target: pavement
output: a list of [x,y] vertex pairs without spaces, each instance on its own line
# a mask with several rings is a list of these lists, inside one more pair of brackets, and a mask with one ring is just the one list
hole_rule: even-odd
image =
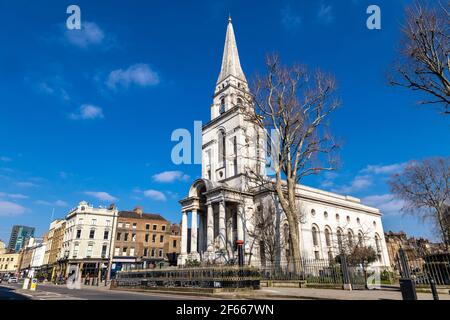
[[[234,294],[234,297],[240,299],[293,299],[316,300],[402,300],[402,296],[400,290],[387,289],[357,290],[347,291],[349,290],[327,289],[302,288],[263,288],[257,291]],[[417,293],[418,300],[433,300],[433,297],[431,293]],[[439,296],[440,300],[450,300],[450,294],[446,293],[441,293]],[[227,298],[228,295],[233,295],[233,293],[228,293],[226,294],[221,294],[221,298]]]
[[[112,290],[103,286],[99,287],[83,286],[79,289],[69,289],[65,285],[43,284],[38,284],[37,291],[23,290],[20,284],[6,284],[0,286],[0,300],[24,300],[28,299],[37,300],[194,300],[217,299],[284,300],[402,300],[401,292],[396,288],[388,288],[368,290],[355,290],[351,291],[332,289],[298,288],[263,288],[259,290],[244,292],[228,292],[212,294],[200,294],[177,292],[152,292]],[[418,293],[418,300],[433,300],[432,293]],[[450,294],[446,293],[439,293],[440,300],[450,300]]]
[[42,284],[38,284],[36,291],[26,290],[22,289],[20,284],[0,284],[0,300],[193,300],[212,299],[209,297],[202,297],[185,295],[181,296],[168,293],[133,292],[125,291],[110,290],[106,287],[93,287],[83,286],[79,289],[69,289],[64,285]]

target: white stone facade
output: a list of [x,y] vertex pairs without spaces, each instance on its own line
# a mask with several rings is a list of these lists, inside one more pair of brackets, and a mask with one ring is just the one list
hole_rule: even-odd
[[[277,260],[281,262],[286,259],[281,242],[285,220],[284,214],[277,204],[275,194],[268,192],[249,192],[250,183],[246,179],[246,170],[253,169],[265,175],[266,154],[262,149],[264,132],[246,120],[244,113],[250,107],[246,105],[250,94],[247,81],[241,67],[233,27],[230,19],[228,24],[221,70],[215,90],[211,112],[211,121],[203,126],[202,137],[202,178],[195,181],[192,185],[187,196],[180,201],[182,208],[182,238],[179,264],[184,264],[187,259],[215,262],[226,262],[237,257],[237,248],[242,245],[245,262],[255,265],[261,265],[265,259],[253,237],[255,218],[259,209],[272,207],[277,215],[277,227],[280,244]],[[297,186],[297,196],[303,217],[300,224],[300,245],[303,258],[324,259],[336,254],[337,232],[348,238],[349,232],[356,240],[361,233],[366,243],[377,249],[379,257],[376,266],[390,266],[388,258],[380,212],[376,209],[361,204],[360,200],[349,196],[343,196],[304,186]],[[313,229],[316,234],[316,240],[313,244]],[[191,230],[190,240],[188,234],[189,226]]]
[[113,245],[114,237],[118,215],[118,211],[115,207],[109,208],[95,208],[82,200],[78,206],[71,210],[66,217],[66,226],[61,251],[61,255],[64,259],[73,260],[98,260],[109,259]]

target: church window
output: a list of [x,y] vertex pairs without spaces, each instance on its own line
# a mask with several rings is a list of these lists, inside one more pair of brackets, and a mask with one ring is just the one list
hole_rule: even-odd
[[326,228],[325,231],[325,235],[326,245],[327,247],[331,247],[331,233],[329,228]]
[[219,151],[218,149],[219,157],[219,162],[221,162],[222,166],[225,166],[225,161],[226,147],[226,143],[225,132],[222,130],[220,130],[218,139],[219,141]]
[[353,245],[353,234],[352,230],[349,230],[347,235],[348,237],[348,242],[350,249]]
[[361,230],[358,234],[358,244],[362,246],[363,244],[363,236]]
[[238,173],[237,155],[237,136],[233,137],[233,141],[234,155],[233,166],[234,164],[234,174],[237,175]]
[[318,260],[320,259],[320,255],[319,251],[314,251],[315,259]]
[[328,213],[326,210],[324,213],[324,217],[327,218],[328,218]]
[[316,213],[314,209],[312,209],[311,212],[311,216],[315,216]]
[[375,236],[375,240],[376,248],[377,252],[381,252],[381,248],[380,239],[377,233]]
[[342,232],[339,228],[337,231],[338,247],[341,252],[343,248],[342,245]]
[[317,226],[313,226],[312,229],[313,244],[314,246],[318,246],[319,244],[319,234]]
[[219,111],[221,115],[222,114],[225,112],[225,100],[223,97],[220,102],[220,107]]
[[239,98],[238,97],[237,102],[238,105],[242,105],[242,100],[243,99]]

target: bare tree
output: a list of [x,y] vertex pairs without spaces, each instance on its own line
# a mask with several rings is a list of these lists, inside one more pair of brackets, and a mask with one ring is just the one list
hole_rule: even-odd
[[[277,223],[277,216],[273,205],[266,206],[260,204],[255,212],[253,220],[254,222],[254,227],[248,235],[257,243],[260,251],[261,260],[268,260],[270,266],[274,266],[279,257],[280,243],[280,234],[279,223]],[[264,265],[265,261],[260,262]]]
[[374,239],[370,237],[371,229],[367,229],[359,230],[357,235],[354,235],[352,231],[348,230],[346,234],[338,234],[337,237],[336,251],[338,254],[335,258],[336,262],[341,263],[342,256],[345,256],[346,261],[349,266],[361,266],[364,275],[366,286],[367,288],[367,267],[372,263],[380,259],[381,252],[378,251],[382,249],[380,248],[375,249],[370,243]]
[[422,161],[415,161],[406,166],[403,172],[392,176],[390,183],[392,193],[400,199],[404,200],[405,204],[403,210],[408,213],[415,214],[424,219],[432,219],[438,226],[439,232],[447,251],[450,245],[450,223],[448,210],[450,202],[450,157],[445,158],[433,158]]
[[259,188],[265,188],[275,193],[288,222],[289,230],[289,242],[291,261],[295,264],[293,268],[295,272],[301,271],[300,234],[299,224],[300,220],[299,200],[297,186],[301,179],[309,175],[317,174],[325,170],[335,170],[335,163],[331,155],[337,146],[327,129],[327,122],[330,115],[338,107],[339,102],[335,96],[336,86],[334,78],[319,71],[315,72],[310,72],[303,66],[286,67],[281,65],[278,56],[273,56],[266,59],[267,74],[263,76],[258,76],[253,91],[254,95],[248,104],[253,107],[245,109],[247,118],[259,130],[263,132],[266,143],[257,142],[257,148],[270,153],[273,160],[272,165],[273,177],[269,176],[262,170],[252,167],[246,169],[248,179]]
[[415,91],[419,91],[424,93],[429,97],[420,104],[428,104],[437,105],[440,110],[445,114],[450,114],[450,60],[449,56],[450,48],[449,42],[450,30],[450,1],[447,0],[447,5],[440,2],[433,7],[426,7],[420,1],[416,1],[412,6],[406,8],[406,22],[402,29],[403,37],[401,45],[400,58],[390,79],[391,84],[405,87]]

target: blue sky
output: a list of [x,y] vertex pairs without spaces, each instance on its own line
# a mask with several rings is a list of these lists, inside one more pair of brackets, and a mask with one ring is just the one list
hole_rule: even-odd
[[[382,11],[382,30],[369,31],[366,27],[366,8],[371,2],[362,0],[246,1],[74,1],[48,1],[0,0],[0,7],[0,154],[0,239],[8,240],[12,224],[24,224],[36,227],[39,235],[47,229],[54,208],[56,217],[61,217],[82,199],[103,206],[114,200],[120,209],[131,209],[138,204],[147,212],[157,212],[177,223],[180,219],[178,200],[187,193],[191,181],[200,175],[200,165],[173,165],[170,156],[174,143],[170,141],[171,132],[179,127],[193,131],[194,121],[208,122],[213,89],[219,72],[228,14],[232,15],[242,66],[249,80],[258,72],[264,72],[264,55],[277,51],[285,63],[299,62],[333,73],[337,79],[343,106],[333,116],[332,131],[343,143],[340,155],[342,166],[337,172],[305,180],[309,185],[356,196],[382,209],[385,230],[403,230],[415,235],[432,236],[431,226],[399,213],[401,203],[390,196],[386,181],[390,174],[398,172],[407,161],[434,156],[448,156],[450,152],[448,118],[416,105],[417,96],[401,89],[387,86],[386,74],[396,55],[404,5],[410,1],[376,1]],[[66,9],[72,3],[81,7],[82,31],[68,31],[65,27]]]

